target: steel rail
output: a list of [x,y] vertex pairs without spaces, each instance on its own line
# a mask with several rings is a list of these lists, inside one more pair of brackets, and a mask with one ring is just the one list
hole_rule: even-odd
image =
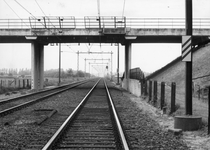
[[95,88],[99,82],[101,80],[99,79],[96,83],[91,89],[88,93],[79,104],[69,116],[65,121],[56,132],[47,143],[42,149],[43,150],[47,150],[51,149],[60,137],[64,132],[68,126],[70,122],[71,122],[74,117],[78,112],[84,104],[89,96],[90,96],[92,92]]
[[23,103],[7,109],[0,111],[0,115],[1,117],[11,113],[17,110],[19,110],[33,104],[45,99],[55,95],[63,92],[76,87],[80,85],[88,82],[89,81],[91,80],[88,80],[88,81],[81,82],[77,84],[67,88],[51,93],[40,98],[34,99],[30,101]]
[[123,145],[124,150],[129,150],[129,147],[126,139],[125,136],[123,129],[118,116],[116,110],[112,99],[110,94],[106,83],[104,79],[104,81],[105,87],[107,92],[107,96],[108,95],[112,110],[113,114],[114,114],[115,122],[116,122],[119,135],[120,135],[121,141]]

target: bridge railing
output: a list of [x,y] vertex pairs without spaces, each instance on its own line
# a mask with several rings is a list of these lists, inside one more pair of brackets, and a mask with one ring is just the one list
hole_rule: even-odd
[[50,16],[52,17],[37,17],[35,18],[31,17],[29,18],[30,26],[30,27],[34,29],[35,27],[35,29],[46,28],[50,29],[51,28],[61,29],[62,28],[76,28],[76,24],[75,19],[76,21],[75,17],[71,16],[67,17],[54,17]]
[[30,24],[28,19],[0,19],[0,28],[7,29],[13,29],[26,28],[30,28]]
[[[49,28],[63,29],[80,28],[89,29],[94,28],[92,29],[109,28],[135,28],[139,29],[143,28],[148,29],[153,28],[151,29],[170,28],[185,28],[185,19],[183,18],[134,18],[118,17],[112,16],[114,17],[102,17],[86,16],[83,18],[76,18],[72,16],[60,17],[54,17],[50,16],[52,17],[31,17],[28,19],[0,19],[0,28],[3,29],[31,29],[29,28],[36,29]],[[193,21],[193,28],[208,29],[210,29],[210,18],[194,18]]]
[[125,28],[126,26],[126,18],[124,17],[88,17],[88,16],[84,18],[85,24],[85,28]]
[[[129,18],[127,19],[126,20],[126,25],[127,27],[136,28],[170,28],[185,28],[185,19],[183,18]],[[209,29],[210,27],[210,18],[194,18],[193,21],[193,28],[205,28]]]

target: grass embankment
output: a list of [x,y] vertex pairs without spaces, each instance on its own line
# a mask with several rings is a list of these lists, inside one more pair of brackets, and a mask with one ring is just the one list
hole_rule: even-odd
[[[210,76],[205,77],[201,78],[197,78],[197,77],[201,77],[210,74],[210,60],[209,62],[210,54],[210,44],[203,47],[193,53],[193,80],[195,87],[195,91],[193,97],[193,114],[196,115],[202,116],[205,123],[207,121],[208,113],[208,104],[207,100],[199,100],[198,97],[198,93],[199,91],[198,86],[201,89],[206,91],[206,87],[210,85]],[[175,113],[177,114],[184,115],[185,113],[185,62],[180,61],[175,64],[169,68],[163,71],[151,79],[160,82],[165,82],[167,83],[166,90],[166,99],[170,104],[170,83],[172,82],[176,82],[176,104],[180,106],[179,110]],[[158,88],[160,89],[160,85]]]
[[0,94],[4,94],[10,92],[12,92],[20,90],[20,88],[8,87],[0,87]]

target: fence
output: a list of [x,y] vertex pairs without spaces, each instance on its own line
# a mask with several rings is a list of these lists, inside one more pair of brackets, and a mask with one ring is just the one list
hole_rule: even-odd
[[31,80],[29,79],[17,79],[13,78],[15,79],[6,79],[0,80],[0,88],[4,88],[2,87],[6,88],[10,87],[17,88],[30,88],[31,86]]
[[153,81],[148,80],[150,81],[146,81],[143,85],[143,90],[142,94],[144,95],[148,95],[148,102],[164,111],[165,113],[167,112],[171,114],[175,112],[176,110],[176,84],[175,82],[169,83]]
[[[157,107],[163,109],[167,108],[168,110],[167,111],[168,113],[172,113],[176,111],[176,115],[185,115],[185,92],[183,91],[184,87],[173,82],[172,83],[168,82],[147,81],[146,81],[144,85],[143,86],[143,90],[142,94],[148,96],[148,102]],[[202,117],[202,121],[206,124],[208,121],[209,115],[209,111],[208,104],[210,95],[208,95],[209,87],[199,88],[198,86],[197,88],[193,88],[193,93],[192,97],[193,105],[193,115],[196,116],[200,116]]]

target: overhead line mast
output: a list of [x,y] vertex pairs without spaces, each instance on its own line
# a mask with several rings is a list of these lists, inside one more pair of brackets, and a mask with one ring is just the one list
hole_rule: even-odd
[[100,0],[97,0],[98,13],[98,17],[100,18]]

